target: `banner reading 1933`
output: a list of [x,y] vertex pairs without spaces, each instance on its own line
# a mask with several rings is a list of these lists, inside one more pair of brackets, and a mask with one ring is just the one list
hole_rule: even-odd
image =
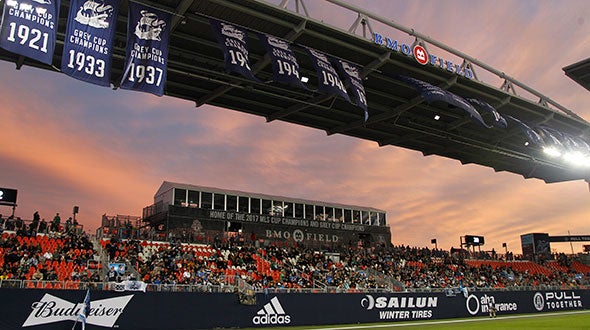
[[57,24],[59,13],[59,0],[5,0],[4,5],[0,37],[0,47],[6,50],[29,58],[34,59],[46,64],[52,64],[53,55],[55,47]]
[[61,71],[77,79],[103,86],[110,86],[111,61],[115,29],[120,0],[103,0],[99,2],[92,0],[71,0],[61,65]]
[[125,69],[121,84],[121,88],[142,91],[154,94],[160,96],[164,95],[164,87],[166,80],[171,15],[165,12],[133,2],[129,2],[129,11],[127,48]]

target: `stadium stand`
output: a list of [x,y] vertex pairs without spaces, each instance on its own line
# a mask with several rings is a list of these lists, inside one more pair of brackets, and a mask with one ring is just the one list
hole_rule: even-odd
[[[339,248],[323,249],[291,245],[264,244],[239,237],[204,239],[207,243],[183,243],[179,241],[167,242],[138,239],[103,238],[93,243],[91,237],[79,231],[60,228],[57,232],[49,231],[37,233],[21,229],[27,226],[23,223],[3,232],[0,239],[0,280],[3,286],[9,284],[24,288],[75,289],[92,283],[96,287],[110,288],[108,283],[127,279],[138,280],[148,284],[148,290],[176,287],[191,290],[232,290],[241,284],[256,290],[330,292],[429,290],[441,290],[460,287],[495,289],[556,287],[563,288],[588,287],[590,267],[562,253],[541,264],[525,260],[505,261],[500,254],[494,256],[475,254],[479,259],[471,259],[463,253],[451,253],[443,250],[405,246],[379,245],[371,247],[343,246]],[[124,264],[128,270],[113,275],[108,265]]]

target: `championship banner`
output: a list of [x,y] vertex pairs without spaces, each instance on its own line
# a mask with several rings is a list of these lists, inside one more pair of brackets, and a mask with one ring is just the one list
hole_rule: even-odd
[[247,41],[247,35],[246,31],[240,27],[230,24],[211,19],[210,23],[216,35],[219,44],[224,55],[225,65],[226,71],[237,73],[247,78],[255,81],[259,81],[253,74],[249,61],[249,53]]
[[4,4],[0,38],[0,47],[10,52],[34,59],[51,66],[56,42],[56,31],[58,26],[59,10],[60,5],[58,0],[5,0]]
[[335,61],[347,85],[353,90],[356,101],[357,106],[364,110],[364,120],[367,121],[368,119],[368,107],[365,90],[363,85],[359,67],[351,63],[338,59]]
[[71,0],[61,65],[62,72],[74,78],[91,83],[107,87],[110,85],[111,63],[115,30],[120,0],[103,0],[99,2],[92,0]]
[[265,44],[272,63],[273,75],[273,80],[276,81],[286,83],[296,87],[299,87],[303,89],[307,89],[300,79],[300,67],[294,54],[288,42],[273,36],[265,34],[259,34],[261,41]]
[[466,98],[467,101],[474,106],[476,106],[480,109],[491,114],[494,117],[493,126],[506,129],[508,125],[506,119],[491,105],[484,101],[478,99],[472,98]]
[[453,93],[439,87],[418,79],[413,78],[401,75],[395,75],[392,77],[410,85],[420,93],[429,104],[438,101],[447,103],[452,105],[467,112],[475,122],[485,127],[490,128],[490,126],[486,124],[480,114],[471,104],[461,97]]
[[318,77],[318,90],[325,93],[339,95],[346,100],[350,102],[350,99],[342,82],[333,66],[330,63],[326,55],[316,50],[304,46],[316,70]]
[[125,68],[120,88],[147,92],[160,96],[164,95],[164,86],[166,81],[171,15],[157,9],[133,2],[129,2],[129,17],[128,21],[126,61]]
[[528,138],[528,142],[533,143],[536,145],[544,145],[544,142],[542,136],[534,130],[531,127],[520,120],[516,118],[506,114],[506,118],[514,122]]

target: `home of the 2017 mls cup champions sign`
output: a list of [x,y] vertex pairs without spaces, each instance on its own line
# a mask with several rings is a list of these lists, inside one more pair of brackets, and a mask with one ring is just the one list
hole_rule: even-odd
[[168,49],[170,30],[171,15],[162,11],[133,2],[129,2],[129,17],[128,21],[126,61],[124,74],[121,83],[121,88],[142,91],[154,94],[160,96],[164,95],[164,89],[167,73]]
[[103,0],[99,2],[92,0],[71,0],[61,65],[61,70],[70,76],[83,81],[103,86],[110,86],[111,63],[115,30],[120,0]]
[[0,47],[8,51],[37,60],[43,63],[51,65],[56,41],[56,31],[58,26],[57,22],[59,15],[59,0],[5,0],[1,27],[0,40]]

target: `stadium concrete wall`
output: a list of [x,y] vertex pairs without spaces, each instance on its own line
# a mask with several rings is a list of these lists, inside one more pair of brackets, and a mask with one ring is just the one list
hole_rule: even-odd
[[[86,325],[87,330],[113,328],[121,330],[158,329],[201,329],[242,327],[258,327],[388,322],[484,316],[488,315],[488,305],[495,304],[499,315],[579,310],[590,309],[590,290],[562,290],[558,291],[477,292],[449,297],[443,293],[341,294],[311,294],[297,293],[264,295],[258,294],[255,305],[242,305],[237,296],[229,293],[114,292],[110,291],[90,291],[90,308]],[[26,289],[0,289],[0,329],[53,329],[71,329],[84,305],[85,291]],[[82,329],[79,321],[74,328]]]

